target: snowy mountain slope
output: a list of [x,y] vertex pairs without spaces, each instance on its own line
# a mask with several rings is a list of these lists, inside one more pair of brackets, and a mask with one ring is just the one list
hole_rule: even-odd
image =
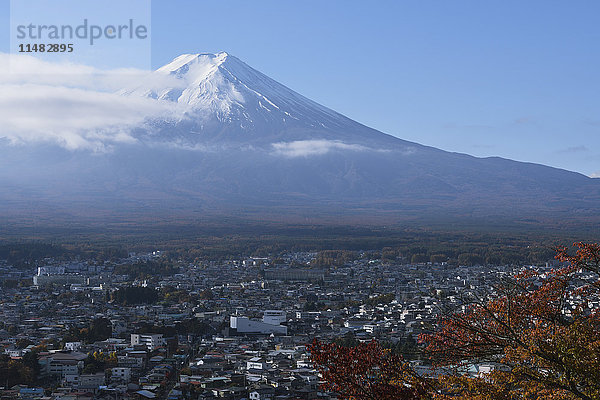
[[124,91],[125,94],[135,94],[167,101],[174,101],[181,105],[186,112],[192,113],[196,112],[202,116],[215,118],[222,122],[236,122],[245,123],[242,127],[249,127],[261,120],[267,120],[272,123],[276,121],[283,124],[295,121],[314,127],[331,125],[331,127],[349,124],[350,120],[300,95],[248,66],[238,59],[224,52],[214,54],[183,54],[156,71],[156,75],[165,74],[175,78],[173,86],[155,88],[139,87]]
[[132,218],[167,217],[174,214],[187,217],[215,213],[258,216],[268,214],[276,218],[319,216],[341,222],[340,218],[360,215],[368,217],[379,216],[387,223],[409,218],[450,221],[475,218],[479,221],[532,219],[566,221],[595,221],[600,215],[600,180],[555,168],[497,158],[480,158],[448,152],[399,139],[367,127],[310,100],[264,75],[227,53],[182,55],[153,73],[152,80],[137,83],[119,92],[125,96],[140,96],[175,106],[176,111],[171,118],[151,120],[131,133],[135,140],[110,147],[111,151],[93,154],[85,151],[71,151],[48,144],[13,146],[0,159],[0,200],[5,206],[0,212],[0,216],[41,213],[45,216],[72,214],[88,216],[95,213],[109,220],[126,215]]
[[[222,52],[215,54],[186,54],[178,57],[155,72],[156,77],[154,81],[122,91],[126,95],[142,96],[179,104],[180,113],[173,123],[165,124],[163,120],[159,125],[161,133],[153,137],[164,137],[168,141],[175,136],[186,141],[207,144],[216,136],[217,143],[230,142],[267,146],[283,141],[288,142],[299,140],[329,140],[340,141],[344,144],[368,146],[375,140],[387,140],[388,144],[399,145],[399,140],[373,130],[371,136],[363,135],[366,127],[293,91],[250,67],[235,57]],[[165,75],[172,79],[166,81]],[[409,146],[415,144],[403,143]]]

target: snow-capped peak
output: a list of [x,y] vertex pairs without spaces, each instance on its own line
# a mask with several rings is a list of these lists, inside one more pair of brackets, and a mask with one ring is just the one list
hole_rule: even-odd
[[166,73],[184,73],[183,71],[191,65],[198,64],[205,64],[217,66],[221,65],[227,58],[229,54],[225,52],[221,52],[214,54],[205,53],[191,54],[182,54],[169,63],[158,69],[157,72]]
[[244,97],[230,80],[226,78],[220,69],[229,57],[227,53],[221,52],[214,54],[184,54],[177,57],[172,61],[159,69],[155,72],[151,85],[143,85],[132,90],[126,91],[125,94],[135,94],[160,100],[175,102],[182,106],[186,112],[198,111],[205,116],[214,115],[220,120],[228,119],[234,108],[244,103]]
[[222,122],[236,122],[243,128],[248,128],[267,121],[270,127],[276,122],[287,124],[292,123],[300,123],[305,126],[322,128],[338,125],[349,121],[340,115],[304,97],[255,70],[227,52],[219,52],[214,54],[204,53],[180,55],[156,71],[150,85],[144,85],[122,92],[129,95],[134,94],[166,101],[176,102],[189,115],[199,116],[203,119],[214,118]]

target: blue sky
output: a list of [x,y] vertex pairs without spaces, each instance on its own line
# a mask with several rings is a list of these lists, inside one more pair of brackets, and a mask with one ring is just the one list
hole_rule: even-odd
[[[182,53],[227,51],[259,70],[304,95],[360,122],[401,138],[444,149],[482,156],[498,156],[560,167],[591,175],[600,171],[600,1],[386,1],[316,0],[306,1],[154,0],[152,4],[152,64],[156,68]],[[0,26],[8,26],[8,1],[1,0]],[[8,33],[5,29],[0,35],[1,51],[8,51]]]

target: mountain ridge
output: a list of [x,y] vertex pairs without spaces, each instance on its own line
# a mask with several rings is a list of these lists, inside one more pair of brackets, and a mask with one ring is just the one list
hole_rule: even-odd
[[0,197],[8,206],[0,215],[16,215],[28,208],[77,213],[75,208],[96,210],[103,215],[125,215],[129,212],[159,216],[178,215],[208,215],[214,212],[288,217],[295,214],[299,219],[315,215],[349,217],[358,215],[382,217],[388,221],[410,218],[468,218],[516,220],[540,217],[570,220],[600,217],[600,181],[570,171],[495,157],[479,158],[410,142],[372,129],[315,102],[282,85],[227,53],[183,54],[154,72],[151,79],[120,91],[123,96],[137,96],[168,104],[176,110],[172,118],[153,120],[131,131],[132,143],[120,143],[106,153],[72,152],[49,145],[12,146],[0,165]]

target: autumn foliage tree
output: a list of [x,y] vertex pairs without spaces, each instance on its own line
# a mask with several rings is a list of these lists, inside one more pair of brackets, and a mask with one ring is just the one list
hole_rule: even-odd
[[428,391],[425,381],[419,377],[411,367],[399,356],[382,347],[374,341],[366,343],[360,343],[352,347],[348,347],[332,343],[323,343],[315,340],[309,347],[312,359],[318,367],[325,383],[325,389],[338,393],[340,399],[390,400],[397,399],[421,399]]
[[[576,243],[574,255],[563,247],[557,249],[557,258],[562,265],[549,271],[528,270],[504,280],[486,296],[480,296],[465,294],[461,311],[444,314],[430,334],[422,335],[420,339],[435,368],[429,377],[420,377],[401,359],[390,355],[375,344],[362,344],[352,349],[344,349],[333,345],[313,344],[311,351],[328,389],[340,392],[345,399],[411,399],[416,398],[455,399],[600,399],[600,244]],[[469,367],[478,363],[487,363],[493,367],[491,372],[475,375],[466,373]]]
[[599,288],[600,244],[576,243],[577,251],[572,256],[565,247],[558,249],[557,258],[564,263],[561,267],[546,272],[526,271],[497,286],[491,299],[472,298],[465,312],[451,314],[441,319],[437,331],[420,339],[428,344],[427,349],[441,364],[459,367],[466,363],[479,362],[492,362],[495,367],[493,372],[477,378],[468,378],[460,374],[445,374],[453,393],[468,398],[527,398],[600,399],[600,316],[598,302]]

